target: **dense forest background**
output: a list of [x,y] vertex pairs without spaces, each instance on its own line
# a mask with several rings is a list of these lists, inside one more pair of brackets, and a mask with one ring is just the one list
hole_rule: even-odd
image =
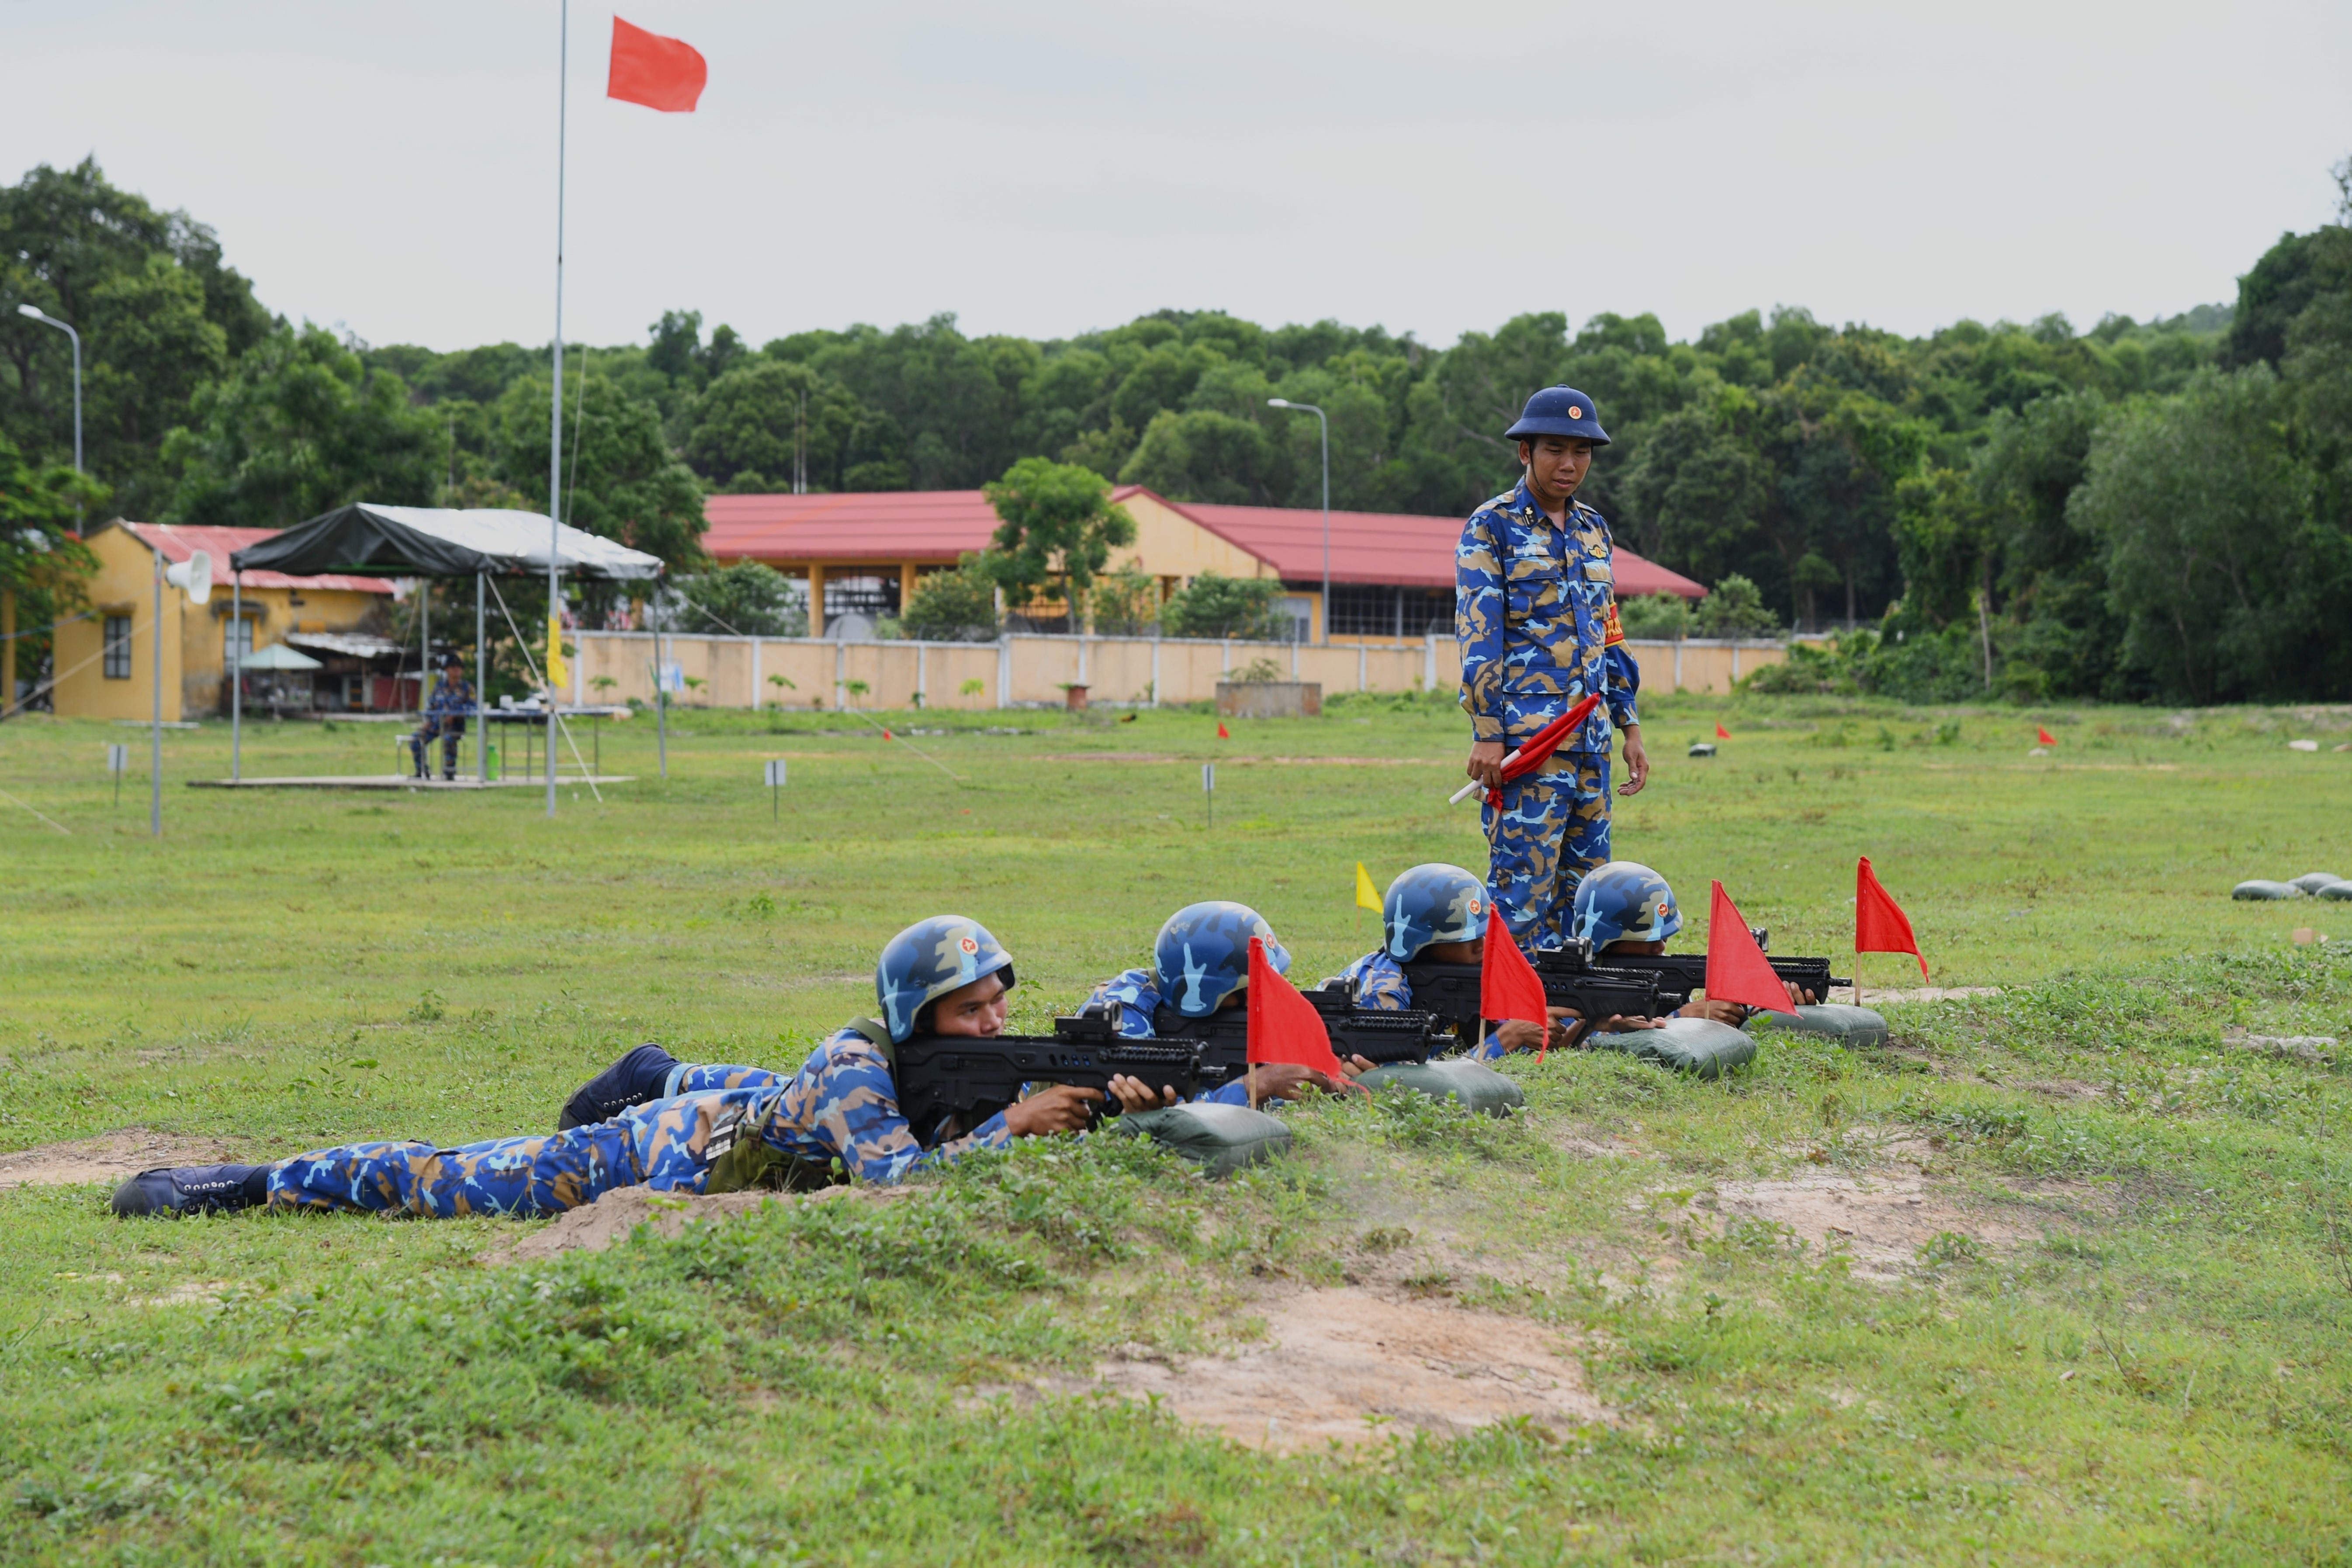
[[[646,344],[566,350],[573,522],[694,566],[704,493],[783,489],[974,489],[1044,455],[1181,499],[1310,507],[1320,499],[1315,420],[1266,406],[1276,395],[1329,410],[1335,507],[1459,515],[1513,482],[1517,464],[1501,434],[1532,389],[1565,381],[1591,394],[1613,436],[1585,491],[1628,547],[1707,584],[1748,578],[1780,625],[1870,628],[1814,666],[1821,680],[1924,700],[1976,694],[2207,701],[2352,694],[2352,231],[2340,223],[2280,239],[2241,280],[2237,300],[2160,321],[1959,322],[1920,339],[1822,321],[1796,306],[1741,313],[1675,342],[1654,316],[1528,314],[1446,347],[1334,322],[1266,328],[1218,312],[1167,310],[1065,341],[965,336],[947,314],[916,324],[803,332],[757,346],[686,310],[664,314]],[[270,314],[204,225],[116,188],[89,161],[71,170],[37,167],[0,195],[0,520],[17,529],[0,563],[32,592],[76,510],[162,521],[284,526],[348,500],[545,506],[548,350],[507,342],[448,353],[366,342]],[[71,455],[70,364],[65,335],[16,312],[24,301],[74,323],[84,338],[87,466],[103,495],[60,476]]]

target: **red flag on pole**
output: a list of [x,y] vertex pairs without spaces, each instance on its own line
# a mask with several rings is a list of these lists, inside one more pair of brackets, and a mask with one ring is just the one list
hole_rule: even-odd
[[[1586,698],[1556,719],[1546,724],[1534,735],[1507,754],[1500,767],[1503,782],[1510,783],[1539,767],[1591,712],[1600,700],[1598,693]],[[1458,804],[1475,793],[1484,797],[1484,789],[1475,780],[1461,787],[1450,797],[1449,804]]]
[[1221,720],[1217,727],[1217,739],[1231,739],[1226,727]]
[[1732,1001],[1753,1008],[1785,1013],[1793,1010],[1786,990],[1720,881],[1712,883],[1709,939],[1706,957],[1705,991],[1708,1001]]
[[1263,937],[1252,937],[1250,945],[1249,981],[1246,1002],[1247,1029],[1246,1060],[1251,1064],[1289,1064],[1318,1069],[1337,1078],[1343,1070],[1331,1048],[1328,1031],[1317,1009],[1265,959]]
[[1481,1015],[1493,1021],[1528,1021],[1546,1027],[1547,1032],[1538,1052],[1538,1060],[1549,1051],[1549,1016],[1544,985],[1496,913],[1489,921],[1485,942],[1481,974]]
[[2040,743],[2045,746],[2057,744],[2056,739],[2044,728],[2037,726],[2037,737]]
[[1718,721],[1715,727],[1716,737],[1720,740],[1727,740],[1731,737],[1728,731]]
[[1927,968],[1906,915],[1882,886],[1867,857],[1858,858],[1854,952],[1909,952],[1918,961],[1923,979],[1927,977]]
[[701,54],[682,40],[657,35],[634,26],[614,16],[608,79],[608,97],[667,112],[693,112],[707,81],[707,62]]

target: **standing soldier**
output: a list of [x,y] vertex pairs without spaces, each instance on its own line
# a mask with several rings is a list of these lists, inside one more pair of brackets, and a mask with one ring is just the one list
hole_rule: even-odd
[[[1511,935],[1527,950],[1562,942],[1576,889],[1585,872],[1610,860],[1610,725],[1624,730],[1625,795],[1641,790],[1649,772],[1635,706],[1639,671],[1622,644],[1613,596],[1613,550],[1610,528],[1596,511],[1574,500],[1599,447],[1609,443],[1590,397],[1564,384],[1538,391],[1506,436],[1516,440],[1524,475],[1516,488],[1481,506],[1465,523],[1457,553],[1457,635],[1463,656],[1463,697],[1475,733],[1465,772],[1486,787],[1483,821],[1490,844],[1489,888]],[[1540,768],[1507,785],[1499,776],[1507,752],[1593,691],[1603,702]]]
[[430,780],[429,748],[436,734],[441,740],[444,780],[455,780],[459,741],[465,732],[467,719],[477,705],[473,688],[465,677],[462,657],[452,651],[442,658],[440,680],[428,700],[423,720],[410,739],[416,779]]

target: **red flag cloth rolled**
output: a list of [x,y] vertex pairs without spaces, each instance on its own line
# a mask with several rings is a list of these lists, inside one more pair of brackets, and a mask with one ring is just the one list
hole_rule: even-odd
[[1338,1078],[1343,1069],[1330,1047],[1328,1030],[1316,1008],[1265,960],[1262,937],[1252,937],[1250,945],[1246,1060],[1252,1064],[1289,1064],[1318,1069]]
[[[1485,941],[1481,974],[1481,1016],[1493,1021],[1521,1020],[1549,1027],[1546,994],[1540,980],[1499,918],[1490,919]],[[1538,1056],[1548,1053],[1548,1032]]]
[[707,82],[707,61],[699,52],[682,40],[657,35],[634,26],[614,16],[608,79],[608,97],[667,112],[694,112]]
[[1540,767],[1567,738],[1584,722],[1601,700],[1595,693],[1585,698],[1519,745],[1503,764],[1501,772],[1504,782],[1511,782]]
[[2057,743],[2056,739],[2044,728],[2037,726],[2037,736],[2039,742],[2044,745],[2053,745]]
[[1714,726],[1717,738],[1722,740],[1727,740],[1731,737],[1727,730],[1719,721]]
[[1854,952],[1908,952],[1918,960],[1923,980],[1929,973],[1906,915],[1882,886],[1867,857],[1858,858]]
[[1221,721],[1217,727],[1217,739],[1231,739],[1225,725]]
[[1729,1001],[1762,1010],[1787,1013],[1793,1009],[1788,993],[1719,880],[1712,883],[1709,936],[1705,975],[1705,992],[1708,1001]]

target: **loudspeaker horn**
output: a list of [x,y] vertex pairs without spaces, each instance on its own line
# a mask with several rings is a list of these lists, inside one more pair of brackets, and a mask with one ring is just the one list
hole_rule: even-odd
[[200,605],[207,603],[213,584],[212,563],[208,551],[195,550],[187,562],[168,565],[164,574],[167,582],[184,590],[193,603]]

